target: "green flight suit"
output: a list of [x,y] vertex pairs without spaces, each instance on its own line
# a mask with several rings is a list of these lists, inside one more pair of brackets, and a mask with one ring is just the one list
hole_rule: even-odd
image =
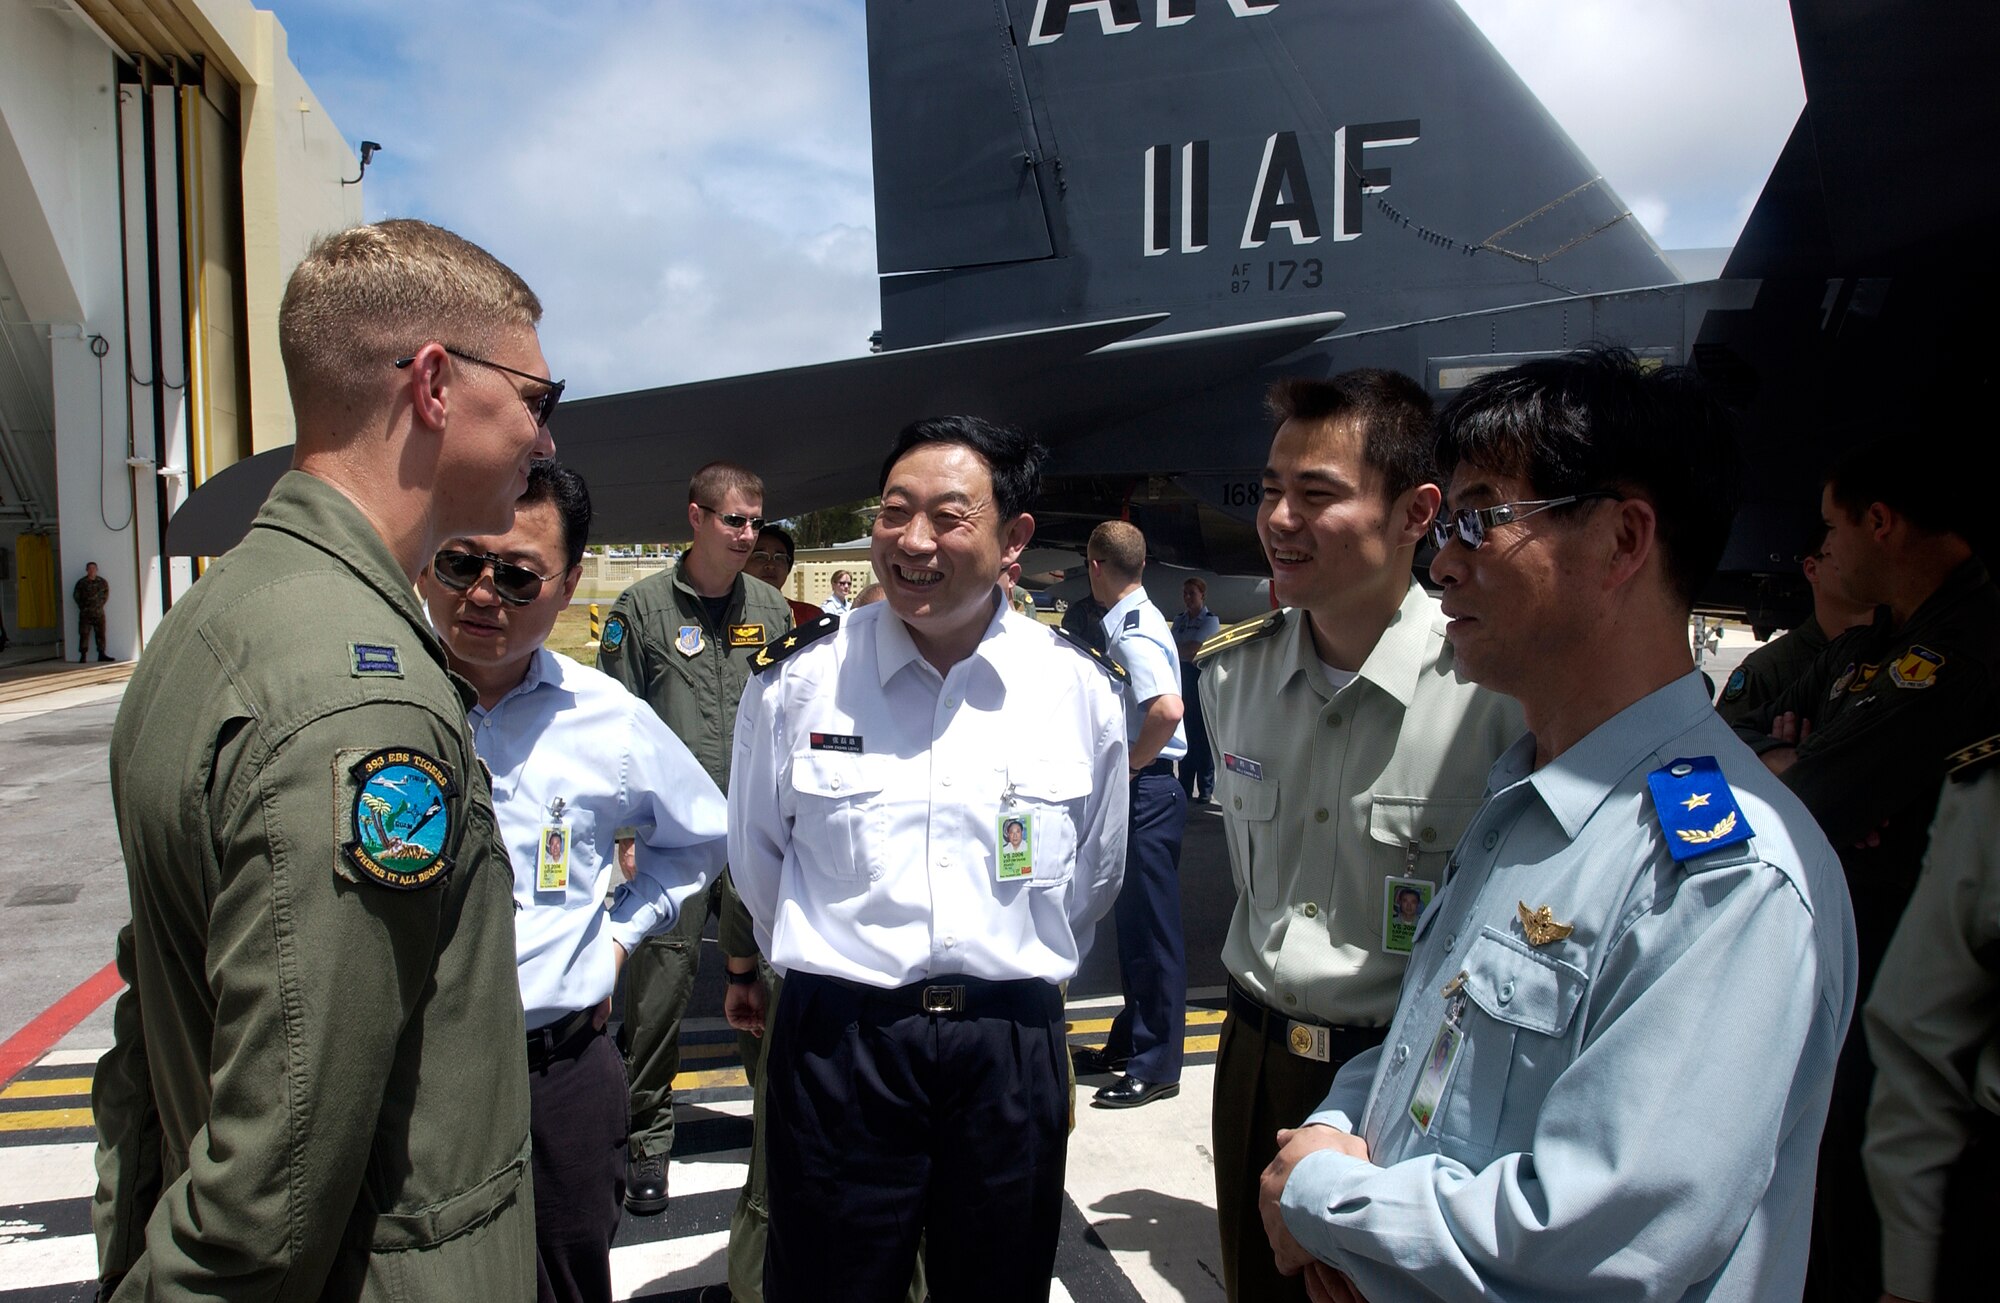
[[1830,641],[1815,617],[1808,617],[1805,622],[1778,638],[1752,651],[1727,680],[1716,704],[1719,715],[1733,727],[1777,698],[1794,679],[1807,672]]
[[[1782,779],[1809,809],[1840,856],[1853,905],[1858,951],[1858,1001],[1869,1000],[1877,969],[1914,890],[1946,771],[1945,756],[1981,738],[2000,707],[2000,590],[1976,558],[1959,565],[1898,629],[1882,607],[1874,623],[1843,632],[1778,698],[1733,727],[1760,754],[1781,745],[1768,733],[1780,713],[1795,712],[1812,727]],[[1873,1070],[1863,1035],[1852,1031],[1843,1049],[1821,1143],[1806,1297],[1872,1299],[1880,1274],[1880,1232],[1860,1156]]]
[[[699,593],[681,579],[677,565],[634,582],[617,600],[599,639],[598,667],[649,703],[723,791],[727,789],[736,713],[750,670],[749,659],[766,643],[791,627],[791,609],[779,591],[748,575],[737,575],[721,620],[711,622]],[[675,1134],[671,1082],[679,1069],[680,1028],[698,967],[701,932],[711,907],[719,910],[721,947],[726,955],[745,958],[757,953],[750,920],[725,872],[710,889],[712,896],[688,901],[672,931],[643,941],[626,962],[623,1016],[630,1090],[630,1151],[636,1156],[670,1155]],[[758,1055],[757,1039],[746,1034],[737,1039],[745,1071],[754,1076]]]
[[93,1207],[102,1279],[118,1283],[114,1299],[533,1299],[535,1267],[525,1036],[515,970],[512,875],[465,718],[473,692],[453,678],[406,575],[354,504],[324,481],[293,471],[277,484],[245,541],[215,565],[164,619],[123,698],[109,762],[133,917],[120,939],[117,962],[130,985],[114,1015],[115,1042],[93,1081],[99,1187]]

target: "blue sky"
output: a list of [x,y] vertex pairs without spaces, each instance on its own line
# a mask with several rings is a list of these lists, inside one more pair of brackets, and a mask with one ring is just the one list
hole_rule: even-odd
[[[366,175],[366,214],[425,216],[485,244],[518,269],[545,300],[544,349],[579,397],[857,355],[878,323],[863,0],[264,0],[288,30],[290,55],[352,144],[366,137],[385,144]],[[1462,0],[1463,6],[1665,248],[1731,244],[1804,100],[1783,0]]]

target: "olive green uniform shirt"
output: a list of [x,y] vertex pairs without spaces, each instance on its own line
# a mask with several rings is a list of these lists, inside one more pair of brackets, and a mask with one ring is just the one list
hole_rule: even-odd
[[1230,646],[1228,631],[1204,646],[1200,690],[1216,766],[1216,786],[1239,896],[1223,946],[1224,965],[1249,995],[1287,1016],[1346,1026],[1387,1026],[1394,1013],[1407,956],[1384,949],[1393,878],[1421,880],[1436,889],[1453,846],[1481,805],[1492,763],[1526,729],[1518,703],[1458,678],[1438,602],[1413,581],[1401,606],[1354,679],[1336,693],[1327,679],[1304,612],[1287,610],[1267,618],[1276,628]]
[[1877,1073],[1863,1158],[1882,1224],[1884,1289],[1900,1297],[1926,1301],[1935,1298],[1947,1178],[1973,1138],[2000,1125],[2000,762],[2000,735],[1977,745],[1987,756],[1943,788],[1921,877],[1881,966],[1863,1018]]
[[[710,624],[703,598],[680,577],[678,564],[633,582],[617,600],[601,635],[596,665],[649,703],[664,723],[679,737],[721,790],[727,792],[737,709],[750,673],[750,660],[764,645],[792,627],[790,606],[777,589],[747,574],[736,575],[720,626]],[[758,953],[748,916],[725,881],[720,943],[727,956],[748,957]]]
[[1717,702],[1717,710],[1725,722],[1733,726],[1776,699],[1791,682],[1806,672],[1828,644],[1828,637],[1813,616],[1801,625],[1750,653],[1727,680]]
[[292,471],[277,484],[245,541],[214,565],[163,621],[123,698],[109,763],[133,914],[117,955],[129,987],[115,1012],[115,1041],[93,1084],[100,1183],[93,1209],[103,1279],[123,1278],[115,1299],[533,1299],[535,1275],[525,1034],[515,972],[512,875],[465,718],[474,693],[453,678],[406,575],[352,502],[323,481]]

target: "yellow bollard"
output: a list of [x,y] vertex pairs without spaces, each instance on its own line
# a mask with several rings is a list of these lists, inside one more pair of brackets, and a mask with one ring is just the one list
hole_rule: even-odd
[[600,643],[602,632],[602,622],[598,604],[593,602],[588,605],[589,621],[589,644],[595,646]]

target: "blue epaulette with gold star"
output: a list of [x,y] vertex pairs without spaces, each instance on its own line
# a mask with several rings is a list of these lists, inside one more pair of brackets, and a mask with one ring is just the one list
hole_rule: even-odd
[[1230,626],[1200,644],[1195,655],[1197,662],[1203,661],[1222,651],[1256,641],[1274,634],[1283,628],[1289,612],[1285,609],[1279,609],[1259,618]]
[[1678,759],[1648,775],[1655,808],[1673,859],[1678,862],[1705,855],[1748,839],[1754,834],[1713,756]]
[[1947,758],[1949,777],[1954,781],[1970,781],[1995,763],[2000,761],[2000,734],[1995,734],[1951,753]]
[[764,645],[751,659],[752,673],[763,673],[802,648],[831,634],[840,626],[839,616],[832,613],[824,613],[816,619],[795,628]]
[[1091,645],[1081,637],[1064,627],[1054,625],[1051,630],[1063,641],[1092,659],[1100,668],[1121,685],[1129,681],[1129,673],[1116,659]]

